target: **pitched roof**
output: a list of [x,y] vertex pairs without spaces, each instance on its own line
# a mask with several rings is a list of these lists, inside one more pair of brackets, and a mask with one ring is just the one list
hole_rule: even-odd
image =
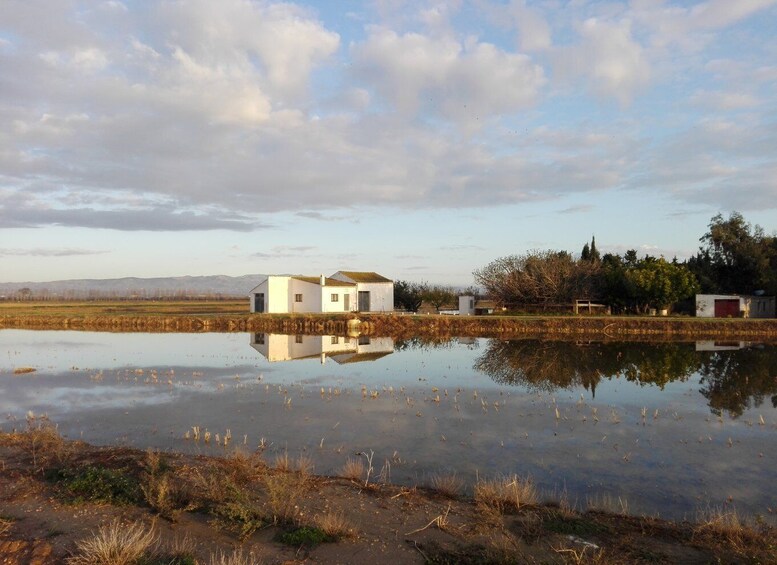
[[393,281],[374,272],[363,272],[343,271],[339,271],[339,273],[352,280],[358,283],[374,283],[393,282]]
[[[352,283],[330,278],[325,278],[325,285],[328,286],[351,287],[355,285]],[[318,285],[320,284],[320,277],[302,276],[292,276],[291,278],[305,282]]]

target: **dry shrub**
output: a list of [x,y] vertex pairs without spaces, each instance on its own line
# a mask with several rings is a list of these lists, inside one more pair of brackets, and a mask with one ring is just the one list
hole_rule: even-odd
[[67,559],[68,565],[129,565],[134,564],[153,555],[158,545],[158,537],[152,528],[146,529],[142,523],[138,522],[127,524],[121,524],[118,520],[100,527],[97,534],[92,537],[76,542],[76,553]]
[[162,457],[158,451],[149,450],[146,455],[146,460],[144,464],[144,471],[141,477],[141,489],[148,505],[162,517],[174,522],[181,511],[192,509],[191,497],[186,483],[172,476],[172,469]]
[[42,471],[53,466],[61,467],[71,460],[74,453],[74,446],[62,437],[56,427],[46,418],[28,417],[28,430],[21,435],[23,441],[22,445],[29,452],[33,459],[33,466],[36,471]]
[[464,485],[464,481],[454,473],[449,475],[435,474],[430,477],[430,485],[439,493],[449,498],[457,498],[462,492]]
[[721,542],[738,552],[743,552],[747,547],[762,541],[758,530],[754,528],[733,509],[729,510],[718,508],[709,508],[700,512],[697,519],[698,524],[694,527],[693,536],[712,543]]
[[241,548],[228,554],[221,552],[211,555],[209,565],[260,565],[261,561],[256,560],[253,556],[244,556]]
[[363,460],[359,458],[353,458],[349,457],[346,462],[340,470],[339,474],[344,478],[355,481],[359,481],[363,478],[365,471],[365,466]]
[[268,496],[268,503],[273,521],[277,523],[295,523],[300,512],[299,503],[307,488],[305,477],[295,473],[278,472],[266,475],[264,481]]
[[23,374],[27,374],[31,373],[36,372],[36,369],[32,367],[18,367],[13,370],[13,374],[18,375]]
[[209,508],[231,501],[245,499],[247,495],[243,488],[239,485],[230,477],[222,473],[213,472],[209,469],[202,470],[200,469],[195,469],[189,472],[192,483],[192,499],[197,501],[198,506]]
[[240,448],[235,448],[224,461],[225,467],[225,471],[231,476],[235,483],[243,485],[248,484],[255,480],[260,476],[264,469],[265,465],[259,454],[250,454]]
[[517,509],[524,505],[533,505],[538,503],[538,496],[536,488],[529,478],[519,479],[517,475],[489,479],[482,479],[477,482],[474,488],[474,497],[477,504],[481,508],[495,511],[500,514]]
[[356,537],[356,528],[345,516],[342,512],[330,512],[323,514],[317,515],[314,520],[316,527],[325,533],[328,537],[337,539],[348,538]]

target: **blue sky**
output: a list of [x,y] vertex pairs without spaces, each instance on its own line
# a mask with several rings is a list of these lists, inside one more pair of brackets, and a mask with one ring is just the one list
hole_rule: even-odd
[[694,253],[712,215],[738,210],[771,233],[777,223],[777,0],[631,1],[546,0],[270,2],[241,0],[45,2],[6,0],[0,24],[0,279],[4,282],[86,278],[266,273],[330,273],[340,269],[376,270],[392,278],[469,285],[472,271],[500,256],[547,248],[577,251],[595,234],[600,250],[686,257]]

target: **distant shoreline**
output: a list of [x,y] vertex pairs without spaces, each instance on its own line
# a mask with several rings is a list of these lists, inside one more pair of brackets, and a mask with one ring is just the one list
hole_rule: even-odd
[[363,335],[388,336],[405,339],[416,337],[433,339],[443,337],[491,337],[510,338],[533,337],[547,339],[671,341],[706,340],[777,341],[777,319],[703,319],[687,317],[587,316],[473,316],[373,314],[249,314],[247,300],[230,301],[134,302],[0,302],[0,329],[64,330],[128,332],[253,332],[345,335],[348,331],[348,320],[360,319],[359,330]]

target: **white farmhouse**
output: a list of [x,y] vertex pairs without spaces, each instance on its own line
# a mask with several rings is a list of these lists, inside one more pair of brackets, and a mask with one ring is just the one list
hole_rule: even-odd
[[339,271],[332,275],[333,279],[355,284],[358,300],[356,309],[360,312],[389,312],[394,310],[394,292],[393,281],[374,272]]
[[377,273],[352,272],[341,271],[330,277],[313,277],[297,275],[269,275],[249,293],[250,299],[250,312],[255,313],[325,313],[348,312],[376,312],[393,310],[393,282]]

